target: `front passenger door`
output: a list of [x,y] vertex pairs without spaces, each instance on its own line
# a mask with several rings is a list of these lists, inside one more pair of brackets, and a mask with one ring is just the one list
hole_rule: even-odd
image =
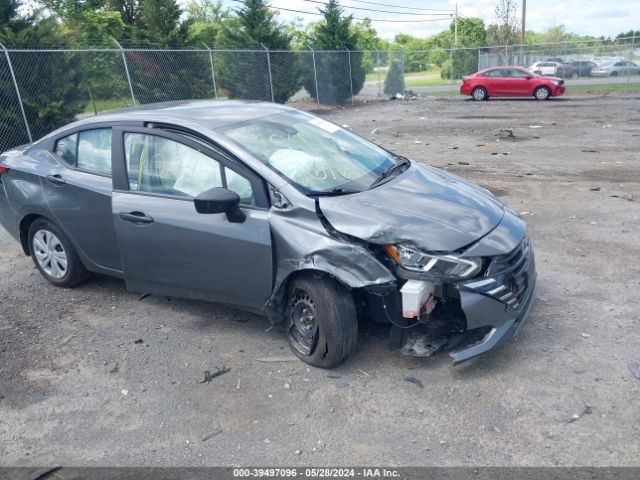
[[[206,300],[249,307],[260,307],[268,300],[272,289],[272,252],[266,195],[263,182],[249,171],[195,139],[171,132],[147,129],[114,130],[114,147],[119,150],[118,171],[114,173],[113,216],[116,227],[127,287],[134,291]],[[247,217],[243,223],[230,223],[225,214],[198,214],[192,201],[195,196],[214,187],[223,187],[235,191],[241,198],[241,208]]]

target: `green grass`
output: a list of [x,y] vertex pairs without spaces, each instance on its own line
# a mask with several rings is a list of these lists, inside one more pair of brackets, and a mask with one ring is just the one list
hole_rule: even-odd
[[[438,72],[437,76],[421,77],[415,78],[405,76],[405,84],[407,88],[417,87],[434,86],[440,86],[449,84],[449,79],[442,79]],[[458,80],[453,80],[453,85],[459,85],[460,81]]]
[[[110,110],[114,110],[126,108],[129,105],[125,105],[121,100],[117,99],[95,99],[95,107],[99,113],[104,112]],[[94,103],[90,101],[86,105],[84,113],[94,114]]]
[[635,93],[640,92],[640,83],[624,83],[619,84],[589,85],[571,86],[567,86],[566,94],[594,94],[617,93]]

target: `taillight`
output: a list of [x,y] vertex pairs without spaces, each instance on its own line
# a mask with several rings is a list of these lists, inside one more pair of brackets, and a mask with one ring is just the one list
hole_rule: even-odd
[[0,174],[2,174],[8,171],[9,170],[6,166],[2,165],[0,165]]

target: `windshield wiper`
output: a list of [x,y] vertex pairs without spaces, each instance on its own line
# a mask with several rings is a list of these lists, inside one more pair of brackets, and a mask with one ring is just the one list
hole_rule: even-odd
[[401,167],[406,166],[410,166],[411,162],[406,157],[398,156],[398,162],[391,166],[381,174],[381,176],[374,181],[369,187],[369,190],[379,185],[386,179],[390,177],[394,172],[399,171]]
[[323,191],[312,191],[307,193],[306,195],[311,197],[318,196],[333,196],[346,195],[351,194],[360,193],[360,191],[341,188],[334,188],[334,189]]

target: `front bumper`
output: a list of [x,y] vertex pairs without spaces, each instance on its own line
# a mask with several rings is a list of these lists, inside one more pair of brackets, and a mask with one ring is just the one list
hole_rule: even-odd
[[499,346],[516,336],[522,325],[529,315],[535,300],[537,278],[534,255],[528,239],[525,239],[514,251],[500,260],[509,267],[489,276],[457,285],[460,296],[461,306],[466,318],[467,330],[491,328],[479,342],[450,354],[456,364]]

